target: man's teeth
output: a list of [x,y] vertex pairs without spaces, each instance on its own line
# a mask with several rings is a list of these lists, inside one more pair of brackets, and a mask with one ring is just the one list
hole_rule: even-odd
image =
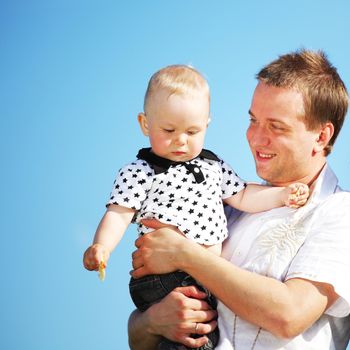
[[259,153],[259,156],[263,158],[271,158],[275,155],[271,154],[267,154]]

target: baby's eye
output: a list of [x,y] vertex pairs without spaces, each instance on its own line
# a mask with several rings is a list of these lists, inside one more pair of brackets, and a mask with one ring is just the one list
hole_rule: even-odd
[[165,132],[170,133],[174,132],[174,129],[163,129]]
[[194,135],[198,133],[200,131],[196,130],[192,130],[188,131],[189,136],[190,135]]

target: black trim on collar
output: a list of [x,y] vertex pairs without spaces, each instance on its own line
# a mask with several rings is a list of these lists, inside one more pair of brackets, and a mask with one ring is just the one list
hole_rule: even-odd
[[[172,161],[154,154],[151,150],[151,148],[143,148],[138,151],[137,158],[144,160],[151,164],[156,174],[162,173],[168,170],[172,166],[183,165],[193,174],[195,178],[197,183],[204,181],[204,176],[199,166],[188,163],[192,160],[185,162],[180,162]],[[203,149],[200,154],[193,159],[199,158],[203,158],[216,161],[221,161],[214,153],[209,150]]]

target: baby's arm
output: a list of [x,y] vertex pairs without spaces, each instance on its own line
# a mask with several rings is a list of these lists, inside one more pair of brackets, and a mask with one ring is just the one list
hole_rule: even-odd
[[131,221],[136,210],[114,204],[110,204],[100,222],[95,234],[93,244],[85,251],[83,261],[85,269],[91,270],[98,270],[101,261],[107,264],[110,254],[118,244]]
[[307,185],[300,183],[294,183],[286,187],[274,187],[255,184],[250,183],[242,190],[233,196],[229,197],[224,200],[225,203],[239,210],[252,213],[269,210],[274,208],[283,206],[285,205],[290,207],[297,208],[305,204],[309,195],[309,189]]

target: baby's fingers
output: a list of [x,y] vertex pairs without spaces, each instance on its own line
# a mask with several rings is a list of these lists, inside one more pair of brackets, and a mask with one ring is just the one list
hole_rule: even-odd
[[307,185],[300,183],[294,183],[288,186],[289,193],[288,198],[288,199],[286,204],[290,207],[294,208],[298,208],[306,203],[307,200],[309,196],[309,189]]
[[99,266],[99,260],[93,255],[89,252],[88,251],[84,253],[83,263],[85,268],[90,271],[98,270]]

